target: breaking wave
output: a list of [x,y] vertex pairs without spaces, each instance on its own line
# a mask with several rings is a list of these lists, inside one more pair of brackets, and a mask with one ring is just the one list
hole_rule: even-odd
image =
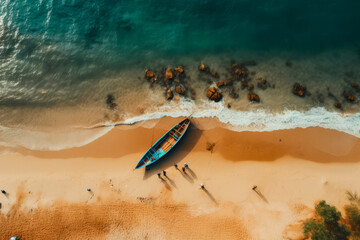
[[269,131],[289,129],[313,127],[320,127],[340,131],[360,138],[360,113],[343,113],[327,111],[324,107],[316,107],[304,112],[295,110],[285,110],[280,113],[271,113],[264,110],[246,111],[238,111],[232,110],[226,107],[223,101],[217,103],[204,101],[204,104],[196,105],[192,100],[182,100],[181,104],[164,106],[160,108],[158,112],[148,113],[134,117],[127,118],[123,123],[128,124],[133,124],[142,121],[157,119],[164,117],[182,117],[191,116],[193,118],[216,118],[221,122],[227,124],[227,128],[236,131]]

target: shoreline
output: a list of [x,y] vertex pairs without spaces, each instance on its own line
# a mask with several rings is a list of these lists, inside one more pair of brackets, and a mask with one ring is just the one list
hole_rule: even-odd
[[[295,157],[317,162],[325,162],[340,161],[338,158],[341,156],[341,162],[352,162],[360,153],[360,139],[354,136],[335,130],[317,127],[301,128],[260,132],[252,131],[245,131],[239,132],[226,129],[230,126],[221,122],[215,118],[199,118],[192,119],[192,123],[188,133],[184,136],[184,140],[179,143],[181,149],[178,151],[206,151],[206,142],[215,143],[214,153],[220,153],[226,159],[234,161],[239,160],[260,160],[271,161],[285,155],[289,155]],[[116,126],[104,135],[83,146],[55,151],[37,150],[31,150],[15,146],[14,151],[26,155],[42,158],[76,158],[80,157],[107,158],[117,158],[130,154],[146,152],[150,146],[168,130],[183,118],[174,118],[167,117],[163,118],[141,122],[129,126],[125,125]],[[140,160],[142,155],[138,155]],[[127,141],[123,141],[124,137]]]
[[[2,186],[9,194],[8,198],[1,196],[0,222],[8,227],[0,231],[0,236],[7,236],[12,232],[20,232],[24,236],[46,236],[38,234],[50,233],[48,228],[53,229],[54,234],[60,234],[61,226],[69,224],[70,218],[75,218],[88,227],[95,227],[97,231],[89,231],[101,239],[138,238],[148,236],[159,239],[170,238],[181,239],[185,237],[178,228],[169,226],[171,217],[175,213],[175,225],[185,225],[184,229],[192,236],[207,239],[221,238],[221,233],[212,230],[218,225],[229,238],[248,239],[281,239],[291,235],[297,236],[301,235],[301,229],[289,230],[289,226],[296,224],[311,216],[314,202],[323,199],[341,209],[346,202],[345,190],[360,192],[356,179],[360,170],[360,139],[353,136],[333,130],[318,128],[297,129],[266,132],[235,132],[222,128],[217,119],[194,119],[193,126],[178,145],[158,163],[154,164],[149,171],[142,170],[132,171],[136,164],[153,142],[180,120],[180,118],[164,118],[135,124],[137,126],[117,126],[108,133],[85,146],[57,151],[37,151],[20,148],[9,148],[1,154],[0,178]],[[159,223],[155,231],[149,232],[146,221],[140,219],[145,216],[139,209],[143,209],[151,220]],[[71,238],[78,236],[89,237],[79,227],[63,231]],[[185,175],[173,167],[174,162],[181,166],[187,161],[192,171]],[[79,216],[85,212],[91,216],[102,216],[97,223],[90,223]],[[35,233],[26,224],[31,220],[43,230]],[[169,179],[160,180],[155,174],[165,168]],[[123,228],[116,228],[116,221],[124,222],[131,218],[131,223]],[[261,198],[250,189],[256,184],[266,200]],[[206,150],[207,142],[216,143],[212,153]],[[204,235],[197,235],[196,227],[200,220],[202,223],[199,231]],[[204,183],[208,193],[199,189],[200,183]],[[64,221],[57,222],[52,219],[59,215]],[[116,216],[108,212],[109,207],[117,212]],[[92,188],[93,198],[85,189]],[[60,209],[64,207],[70,211],[69,215]],[[141,230],[128,231],[136,225]],[[48,212],[49,218],[37,213]],[[40,216],[44,217],[45,222],[38,221]],[[46,221],[50,221],[52,225],[46,227]],[[220,222],[226,222],[226,227]]]
[[101,138],[114,128],[119,129],[130,129],[139,127],[150,128],[154,127],[162,119],[182,118],[191,115],[193,121],[197,123],[198,130],[210,130],[214,128],[223,128],[230,131],[237,132],[275,132],[297,129],[310,129],[314,128],[327,129],[349,134],[356,137],[360,137],[360,125],[355,123],[360,121],[360,113],[348,114],[337,112],[329,112],[322,108],[314,108],[310,111],[306,112],[291,111],[289,110],[281,114],[270,113],[262,111],[244,112],[238,112],[225,107],[223,101],[216,103],[209,103],[212,107],[209,109],[200,109],[192,114],[192,106],[185,105],[187,103],[194,104],[183,100],[170,113],[163,109],[160,112],[148,113],[132,117],[128,117],[124,120],[112,121],[108,121],[86,125],[77,124],[65,127],[61,127],[54,129],[48,126],[40,124],[43,128],[13,127],[8,127],[0,126],[0,150],[10,148],[26,148],[32,150],[51,151],[55,151],[84,146],[99,138]]

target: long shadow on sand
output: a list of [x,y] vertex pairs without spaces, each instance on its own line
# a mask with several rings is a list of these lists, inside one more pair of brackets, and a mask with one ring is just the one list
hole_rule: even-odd
[[197,129],[195,125],[191,125],[190,127],[180,141],[171,149],[169,153],[168,153],[158,161],[152,164],[148,167],[145,170],[144,176],[144,180],[148,178],[156,173],[173,166],[174,164],[179,162],[185,158],[191,151],[196,144],[202,134],[202,130]]
[[184,172],[179,169],[177,169],[185,179],[191,183],[194,183],[194,181],[192,177],[186,172]]
[[189,172],[192,178],[197,179],[197,176],[193,170],[189,167],[187,168],[187,172]]
[[218,205],[218,203],[211,193],[205,188],[203,190],[212,201],[217,205]]

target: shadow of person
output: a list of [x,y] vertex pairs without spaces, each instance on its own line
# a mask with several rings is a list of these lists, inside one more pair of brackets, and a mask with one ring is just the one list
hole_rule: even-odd
[[165,177],[173,187],[177,188],[177,187],[175,183],[175,182],[166,175]]
[[89,192],[90,196],[86,201],[87,204],[94,196],[96,194],[91,190],[89,191],[87,192]]
[[182,171],[181,170],[177,168],[177,169],[185,179],[191,183],[194,183],[194,181],[186,172]]
[[217,205],[218,205],[218,203],[211,193],[205,188],[202,188],[202,189],[213,202]]
[[189,167],[187,167],[187,170],[190,174],[192,178],[197,179],[197,176],[193,170]]
[[165,186],[165,188],[169,190],[170,191],[173,189],[171,187],[166,180],[164,178],[160,177],[160,178],[162,182]]
[[164,156],[158,161],[146,167],[143,179],[146,180],[146,179],[160,171],[168,168],[174,166],[174,164],[179,162],[185,158],[191,151],[196,144],[202,134],[202,130],[198,129],[194,125],[190,125],[189,129],[177,144]]
[[265,196],[263,195],[259,189],[255,188],[256,189],[253,189],[261,199],[267,203],[269,203]]
[[9,198],[9,193],[7,192],[3,194],[8,200]]

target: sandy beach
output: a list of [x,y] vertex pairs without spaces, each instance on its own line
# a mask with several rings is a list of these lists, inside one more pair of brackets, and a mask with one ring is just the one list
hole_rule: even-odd
[[[192,119],[192,126],[178,145],[166,156],[147,171],[134,169],[138,161],[150,146],[181,118],[163,118],[135,124],[131,126],[117,126],[108,133],[85,146],[57,151],[38,151],[15,147],[1,148],[0,188],[8,192],[0,196],[0,239],[8,239],[12,236],[19,236],[23,239],[302,239],[301,223],[313,214],[314,204],[321,199],[341,209],[347,202],[345,191],[360,191],[358,182],[360,171],[360,139],[346,133],[320,128],[293,129],[268,132],[237,132],[229,130],[215,119]],[[175,162],[181,167],[186,163],[190,165],[185,174],[174,167]],[[168,177],[158,178],[156,173],[166,169]],[[212,152],[206,149],[208,143],[215,144]],[[206,190],[199,189],[202,182]],[[255,184],[257,192],[251,190]]]

